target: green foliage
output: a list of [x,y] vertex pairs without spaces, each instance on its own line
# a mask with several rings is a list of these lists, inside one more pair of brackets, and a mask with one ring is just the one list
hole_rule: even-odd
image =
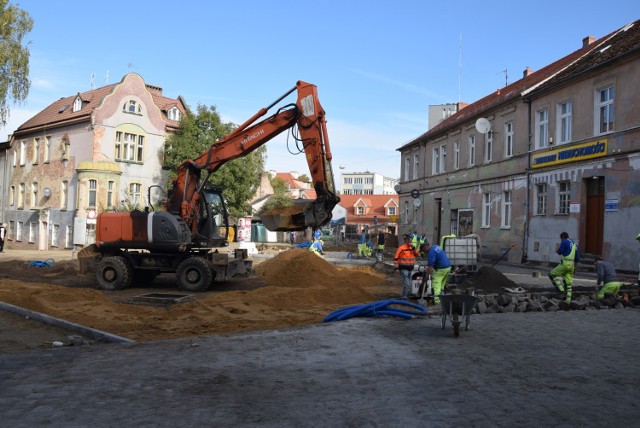
[[[202,105],[198,105],[196,114],[189,112],[183,116],[176,134],[169,136],[166,141],[165,160],[165,168],[169,169],[168,180],[169,186],[176,175],[178,168],[185,160],[199,158],[213,143],[226,135],[236,128],[235,124],[222,122],[215,106],[207,107]],[[209,184],[223,188],[223,195],[226,201],[230,216],[235,218],[244,216],[252,210],[247,202],[253,197],[260,180],[260,175],[264,168],[266,148],[263,146],[243,157],[227,162],[216,171],[209,179]]]
[[311,180],[306,174],[302,174],[298,176],[298,180],[306,183],[310,183],[311,181]]
[[274,191],[274,195],[282,195],[286,193],[287,191],[287,185],[286,181],[280,178],[276,177],[272,179],[271,178],[270,183]]
[[270,180],[270,183],[274,191],[274,195],[270,197],[268,201],[261,207],[257,214],[259,215],[265,212],[274,208],[280,207],[284,207],[289,206],[293,204],[291,197],[287,191],[287,185],[286,181],[277,177],[275,177]]
[[5,125],[9,112],[8,100],[14,103],[20,103],[26,99],[30,88],[29,73],[29,65],[30,53],[25,44],[23,47],[23,38],[33,27],[33,20],[28,13],[14,5],[10,5],[8,0],[0,0],[0,124]]

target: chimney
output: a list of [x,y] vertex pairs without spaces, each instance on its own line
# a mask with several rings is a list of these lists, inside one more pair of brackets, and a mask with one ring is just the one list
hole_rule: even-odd
[[583,39],[582,41],[583,43],[582,49],[587,47],[595,41],[595,37],[593,36],[588,36],[584,38]]
[[533,72],[533,70],[529,67],[527,67],[523,72],[523,78],[524,78],[532,74]]

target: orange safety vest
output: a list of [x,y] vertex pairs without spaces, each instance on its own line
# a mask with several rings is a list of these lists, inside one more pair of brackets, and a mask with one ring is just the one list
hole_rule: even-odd
[[403,245],[399,247],[394,258],[394,264],[396,267],[405,266],[410,266],[412,270],[416,262],[415,256],[415,248],[411,245],[407,245],[403,244]]

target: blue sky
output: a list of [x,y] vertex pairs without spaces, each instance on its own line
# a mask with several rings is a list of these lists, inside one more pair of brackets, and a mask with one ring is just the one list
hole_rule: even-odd
[[[428,130],[428,105],[462,101],[470,103],[505,85],[505,73],[509,83],[519,79],[527,66],[535,71],[579,48],[585,35],[599,38],[640,17],[640,4],[637,0],[583,1],[579,0],[522,2],[507,0],[481,2],[468,0],[454,2],[355,0],[273,1],[211,0],[153,1],[21,0],[17,4],[34,18],[34,29],[29,34],[31,57],[31,90],[25,104],[12,107],[9,123],[0,132],[3,141],[15,128],[55,100],[91,89],[92,73],[95,87],[118,82],[129,72],[139,73],[147,83],[162,87],[165,97],[182,96],[193,109],[199,104],[216,107],[223,120],[240,124],[303,80],[317,85],[320,101],[326,111],[334,174],[339,181],[341,172],[372,171],[397,179],[400,174],[400,155],[396,149]],[[304,157],[288,153],[285,133],[268,143],[267,169],[308,173]]]

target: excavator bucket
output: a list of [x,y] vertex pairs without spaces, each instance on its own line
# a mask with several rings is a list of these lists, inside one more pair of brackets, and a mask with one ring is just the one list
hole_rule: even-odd
[[332,215],[323,210],[319,210],[314,200],[307,200],[303,202],[295,202],[294,205],[283,207],[277,207],[260,214],[260,218],[267,229],[273,231],[298,231],[303,230],[308,227],[318,227],[328,222]]

